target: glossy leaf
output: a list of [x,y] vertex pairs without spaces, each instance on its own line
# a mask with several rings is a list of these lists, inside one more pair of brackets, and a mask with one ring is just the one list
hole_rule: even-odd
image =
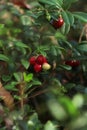
[[27,122],[26,122],[23,120],[18,120],[19,129],[20,128],[23,130],[29,130],[28,127]]
[[72,3],[79,1],[77,0],[68,0],[70,1],[64,0],[63,3],[63,8],[65,9],[69,9]]
[[73,15],[74,16],[78,19],[84,22],[87,22],[87,13],[81,12],[74,12]]
[[2,75],[2,80],[6,82],[11,80],[11,77],[13,76],[9,75]]
[[45,124],[44,129],[45,130],[57,130],[54,124],[50,121],[49,121]]
[[33,79],[33,75],[34,74],[30,73],[29,74],[23,73],[24,79],[24,81],[29,82]]
[[74,96],[72,101],[75,106],[75,107],[79,108],[83,106],[84,103],[84,99],[82,95],[80,94],[78,94]]
[[71,70],[73,68],[71,66],[67,65],[63,64],[65,65],[60,65],[58,66],[66,70]]
[[69,20],[70,25],[73,25],[74,23],[74,17],[70,11],[67,11],[67,13]]
[[4,28],[4,24],[0,24],[0,29],[3,29]]
[[69,32],[70,28],[70,23],[69,18],[67,12],[63,11],[61,14],[64,20],[64,24],[63,28],[64,26],[63,33],[66,34]]
[[19,47],[23,48],[27,48],[29,47],[25,44],[19,41],[15,41],[14,44]]
[[12,81],[11,83],[5,85],[5,89],[9,90],[10,91],[18,91],[18,88],[17,90],[16,85],[19,83],[17,82]]
[[16,80],[16,81],[21,82],[23,80],[23,76],[22,72],[17,72],[13,74]]
[[55,0],[47,0],[49,1],[45,0],[39,0],[40,3],[45,4],[49,4],[47,5],[58,7],[58,8],[61,7],[58,1],[57,0],[53,1]]
[[85,52],[87,52],[87,44],[79,44],[76,48],[80,51]]
[[22,59],[21,62],[23,66],[27,69],[28,69],[29,65],[29,61]]
[[72,118],[77,116],[78,114],[78,110],[77,109],[68,97],[64,97],[63,99],[63,97],[59,99],[60,105],[61,103],[67,112]]
[[[29,82],[26,88],[26,91],[32,87],[36,86],[34,87],[39,86],[42,84],[39,80],[34,80],[34,79],[30,82]],[[30,91],[29,93],[31,93]]]
[[21,20],[22,24],[27,26],[31,25],[31,21],[30,17],[26,16],[28,15],[23,15],[22,17],[21,15]]
[[2,54],[0,54],[0,60],[8,62],[9,60],[9,59],[6,55]]
[[51,113],[55,119],[60,120],[61,120],[61,121],[66,119],[67,118],[67,114],[63,106],[61,106],[61,105],[55,98],[51,97],[50,98],[47,102],[47,105]]

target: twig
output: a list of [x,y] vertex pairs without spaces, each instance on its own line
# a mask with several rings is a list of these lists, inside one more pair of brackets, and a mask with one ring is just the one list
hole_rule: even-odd
[[84,34],[85,28],[85,26],[84,26],[80,35],[79,39],[79,43],[81,43],[83,34]]
[[30,96],[29,97],[29,98],[33,98],[44,93],[48,91],[47,88],[46,90],[40,91],[39,91],[36,93]]
[[86,39],[87,41],[87,23],[85,26],[85,31]]
[[79,43],[81,43],[82,39],[82,37],[85,31],[86,39],[87,41],[87,24],[85,24],[80,35],[79,39]]

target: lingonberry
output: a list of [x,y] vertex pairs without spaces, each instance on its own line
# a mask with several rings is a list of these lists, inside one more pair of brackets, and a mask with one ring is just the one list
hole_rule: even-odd
[[51,65],[47,63],[43,63],[42,68],[45,70],[49,70],[51,67]]
[[36,63],[36,58],[37,57],[33,56],[29,59],[30,64],[33,65]]
[[38,73],[39,72],[42,70],[42,66],[41,65],[36,63],[34,66],[34,71]]
[[51,18],[50,22],[52,26],[56,29],[58,29],[62,27],[64,23],[64,21],[62,17],[60,17],[56,20]]
[[47,62],[46,56],[45,58],[43,55],[39,55],[36,60],[37,63],[42,65],[42,64]]
[[65,62],[65,64],[70,66],[73,67],[78,67],[80,65],[80,61],[78,60],[69,60]]

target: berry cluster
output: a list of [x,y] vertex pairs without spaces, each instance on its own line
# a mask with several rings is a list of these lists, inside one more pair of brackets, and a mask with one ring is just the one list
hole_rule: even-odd
[[39,57],[33,56],[29,59],[30,64],[33,65],[34,71],[38,73],[39,72],[43,69],[46,70],[50,69],[51,67],[48,63],[46,57],[45,57],[42,55],[37,56]]
[[80,61],[78,60],[69,60],[65,62],[65,64],[70,66],[73,67],[78,67],[80,65]]
[[60,17],[56,20],[52,18],[51,17],[50,24],[56,29],[58,29],[62,27],[64,23],[64,21],[62,17]]

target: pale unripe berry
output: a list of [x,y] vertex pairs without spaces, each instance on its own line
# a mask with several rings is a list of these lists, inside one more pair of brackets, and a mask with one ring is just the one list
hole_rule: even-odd
[[51,65],[47,63],[45,63],[42,65],[42,69],[45,70],[49,70],[51,67]]

